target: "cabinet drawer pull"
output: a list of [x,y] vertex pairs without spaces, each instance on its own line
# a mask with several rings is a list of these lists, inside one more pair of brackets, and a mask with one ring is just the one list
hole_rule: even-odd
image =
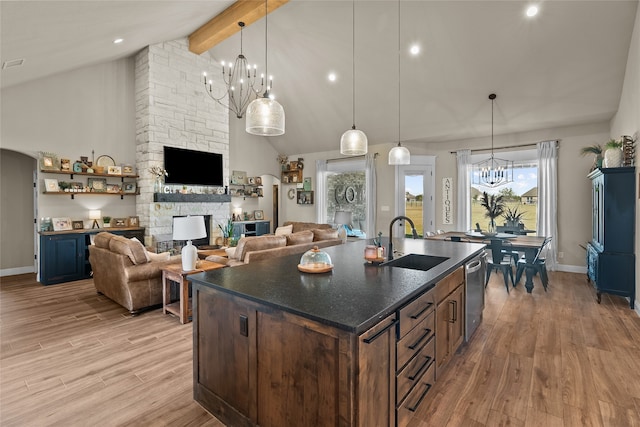
[[452,310],[452,311],[449,322],[451,323],[455,323],[457,320],[457,301],[453,300],[451,301],[449,301],[450,307]]
[[413,375],[408,376],[408,379],[412,381],[419,377],[425,368],[428,366],[432,359],[431,356],[425,356],[425,361]]
[[415,412],[428,392],[432,386],[432,385],[428,383],[424,383],[425,387],[425,389],[422,393],[417,402],[411,407],[407,407],[408,411]]
[[430,302],[428,302],[421,310],[414,314],[409,316],[412,319],[416,319],[418,318],[434,304]]
[[369,344],[378,338],[382,335],[389,329],[394,326],[397,322],[397,319],[393,319],[390,324],[385,327],[369,338],[364,338],[363,341],[364,343]]
[[431,329],[425,328],[425,333],[421,336],[419,338],[414,344],[408,346],[409,350],[413,350],[418,347],[419,344],[427,337],[431,334]]

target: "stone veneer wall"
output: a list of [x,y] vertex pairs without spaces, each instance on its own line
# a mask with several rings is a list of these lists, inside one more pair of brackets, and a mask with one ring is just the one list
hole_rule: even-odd
[[[195,150],[222,153],[223,159],[224,176],[228,183],[229,171],[229,111],[215,102],[205,93],[202,74],[205,70],[209,76],[219,76],[220,65],[211,59],[208,53],[197,55],[188,51],[188,40],[185,38],[148,46],[135,57],[136,143],[136,164],[140,176],[138,183],[140,194],[136,199],[136,210],[141,226],[146,227],[144,244],[155,245],[156,241],[168,240],[172,232],[172,216],[208,214],[212,216],[211,233],[213,238],[217,233],[216,223],[223,223],[230,215],[230,203],[197,202],[193,203],[154,203],[153,198],[154,177],[148,172],[151,166],[163,166],[163,149],[165,145]],[[214,90],[220,95],[225,89],[219,77],[214,83]]]
[[[329,223],[333,223],[333,220],[336,210],[348,211],[352,212],[352,223],[356,229],[364,229],[366,225],[366,196],[365,192],[366,186],[366,176],[364,171],[357,171],[353,172],[349,172],[330,174],[327,179],[327,218]],[[348,200],[345,194],[348,188],[353,189],[353,201]]]

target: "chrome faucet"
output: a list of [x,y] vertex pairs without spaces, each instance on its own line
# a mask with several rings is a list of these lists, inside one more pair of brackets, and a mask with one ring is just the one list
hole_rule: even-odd
[[412,230],[413,238],[416,239],[418,238],[418,234],[415,228],[413,221],[409,218],[405,216],[397,216],[391,220],[389,231],[389,237],[388,256],[388,260],[393,260],[393,227],[394,223],[400,220],[405,220],[409,222],[411,226]]

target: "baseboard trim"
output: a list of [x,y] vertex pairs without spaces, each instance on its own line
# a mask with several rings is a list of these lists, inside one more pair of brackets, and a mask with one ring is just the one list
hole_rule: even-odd
[[0,277],[10,276],[29,273],[36,273],[35,268],[34,266],[31,266],[27,267],[21,267],[5,269],[0,269]]
[[587,267],[585,266],[566,265],[562,264],[557,264],[557,268],[556,271],[568,272],[575,273],[581,273],[586,274],[587,272]]

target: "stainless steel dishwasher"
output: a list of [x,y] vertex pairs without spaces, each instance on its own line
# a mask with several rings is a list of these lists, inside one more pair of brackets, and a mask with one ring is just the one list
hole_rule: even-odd
[[485,292],[484,283],[486,271],[486,254],[484,251],[465,264],[465,290],[466,294],[465,315],[466,322],[465,327],[465,341],[469,340],[481,322],[482,321],[485,298]]

